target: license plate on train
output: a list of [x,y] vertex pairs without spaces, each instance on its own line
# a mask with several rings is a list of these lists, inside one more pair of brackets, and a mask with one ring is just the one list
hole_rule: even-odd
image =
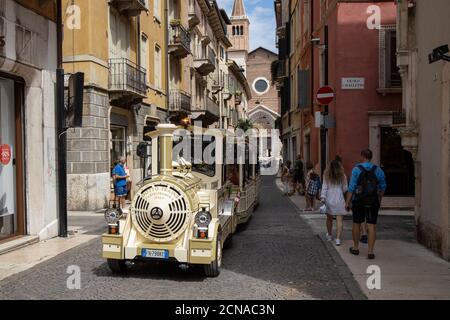
[[142,249],[142,257],[147,258],[159,259],[168,260],[169,258],[169,251],[167,250],[158,250],[146,249]]

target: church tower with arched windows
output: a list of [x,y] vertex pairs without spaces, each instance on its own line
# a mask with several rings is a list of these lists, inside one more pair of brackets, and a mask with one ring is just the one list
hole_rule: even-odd
[[249,40],[249,32],[250,22],[246,12],[244,4],[244,0],[235,0],[234,3],[231,18],[230,16],[231,24],[228,28],[228,32],[230,40],[232,44],[228,54],[230,59],[234,60],[244,71],[246,73],[249,48],[250,45]]

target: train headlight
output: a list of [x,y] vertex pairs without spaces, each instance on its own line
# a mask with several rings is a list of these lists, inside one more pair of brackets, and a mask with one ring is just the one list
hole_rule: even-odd
[[205,207],[203,210],[196,214],[195,221],[198,227],[201,228],[207,228],[211,222],[212,221],[212,217],[210,213],[211,212],[206,211]]
[[104,216],[107,223],[110,224],[117,224],[121,218],[123,214],[123,211],[119,208],[120,209],[113,208],[109,208],[111,209],[107,209]]
[[204,208],[203,207],[202,211],[198,212],[195,218],[196,226],[197,224],[196,233],[196,237],[200,239],[207,239],[208,237],[208,232],[209,226],[212,221],[212,215]]

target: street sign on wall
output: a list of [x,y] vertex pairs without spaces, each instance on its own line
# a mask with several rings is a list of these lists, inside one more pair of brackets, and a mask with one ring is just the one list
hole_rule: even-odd
[[342,78],[341,85],[341,89],[344,90],[361,90],[365,89],[365,78]]
[[318,103],[322,105],[327,105],[333,102],[335,95],[334,91],[331,87],[327,86],[326,86],[319,88],[319,89],[316,96]]

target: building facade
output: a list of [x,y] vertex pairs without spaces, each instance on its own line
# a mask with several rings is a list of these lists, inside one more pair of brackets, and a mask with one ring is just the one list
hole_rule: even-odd
[[252,95],[248,82],[241,68],[235,61],[231,60],[228,63],[229,72],[226,93],[225,91],[225,96],[228,97],[228,112],[227,116],[228,120],[228,126],[224,128],[236,128],[239,124],[239,120],[244,120],[248,119],[247,114],[249,105]]
[[231,45],[227,35],[227,26],[230,22],[225,13],[221,11],[215,1],[193,1],[196,6],[193,10],[197,23],[193,27],[194,14],[190,14],[191,27],[190,31],[191,35],[191,50],[192,54],[190,67],[191,89],[193,102],[191,113],[192,122],[201,123],[203,127],[212,127],[221,128],[226,120],[224,117],[227,107],[226,102],[223,98],[224,80],[228,74],[226,66],[227,52]]
[[55,87],[56,79],[57,57],[56,22],[56,1],[23,1],[1,0],[0,5],[0,242],[26,235],[44,240],[58,235],[57,190],[56,153],[57,146],[56,129]]
[[[269,138],[272,134],[272,130],[276,129],[277,122],[280,116],[278,93],[272,79],[271,66],[278,58],[277,54],[265,48],[260,47],[248,53],[247,70],[247,76],[250,88],[252,92],[252,98],[249,102],[249,107],[246,115],[256,128],[264,130]],[[263,150],[261,156],[266,157],[271,156],[271,143],[269,143],[267,150]]]
[[[403,146],[413,154],[416,170],[416,199],[415,210],[418,241],[448,260],[450,259],[450,229],[449,176],[450,172],[449,161],[450,157],[449,153],[450,83],[450,66],[447,62],[437,61],[430,64],[428,56],[436,48],[450,43],[450,36],[448,32],[450,24],[446,14],[450,9],[450,2],[442,0],[424,1],[420,0],[414,1],[399,0],[397,4],[397,60],[402,78],[404,120],[399,126]],[[434,32],[429,33],[431,24]]]
[[135,151],[138,143],[144,141],[145,130],[166,121],[167,115],[166,41],[167,25],[165,1],[157,0],[150,2],[136,0],[124,1],[106,1],[85,0],[77,2],[75,7],[71,1],[63,1],[63,12],[75,19],[79,19],[78,25],[65,24],[63,49],[64,55],[64,68],[66,72],[84,72],[85,76],[83,127],[68,131],[68,210],[88,211],[103,208],[107,205],[111,195],[111,170],[117,160],[122,156],[126,156],[132,182],[140,181],[148,165],[137,156]]
[[67,72],[85,72],[85,89],[83,119],[83,127],[68,131],[68,178],[69,210],[88,211],[104,208],[112,198],[111,169],[121,156],[126,156],[131,178],[131,197],[136,184],[149,170],[153,160],[139,158],[136,153],[138,144],[146,140],[145,134],[154,129],[158,123],[172,123],[180,125],[195,123],[207,127],[223,128],[231,122],[230,98],[228,94],[227,81],[229,77],[228,55],[231,45],[228,35],[228,28],[231,22],[226,13],[218,7],[216,1],[196,0],[185,1],[171,0],[167,1],[157,0],[149,2],[140,0],[114,1],[82,0],[75,5],[70,1],[64,1],[64,12],[79,25],[65,24],[64,51],[64,67]]
[[[414,196],[414,165],[411,153],[402,147],[400,135],[396,126],[403,118],[401,111],[401,85],[400,74],[396,65],[396,9],[394,1],[304,1],[290,8],[290,20],[286,29],[284,40],[289,42],[284,56],[288,73],[283,79],[291,84],[289,90],[284,91],[284,102],[290,106],[284,106],[283,123],[284,141],[288,143],[287,156],[292,160],[298,153],[323,169],[326,164],[338,155],[342,157],[347,175],[359,160],[360,151],[365,148],[371,148],[374,153],[374,162],[382,167],[386,174],[388,183],[387,195],[404,196]],[[335,92],[335,100],[328,106],[323,106],[318,103],[316,96],[318,89],[323,86],[331,86]]]

